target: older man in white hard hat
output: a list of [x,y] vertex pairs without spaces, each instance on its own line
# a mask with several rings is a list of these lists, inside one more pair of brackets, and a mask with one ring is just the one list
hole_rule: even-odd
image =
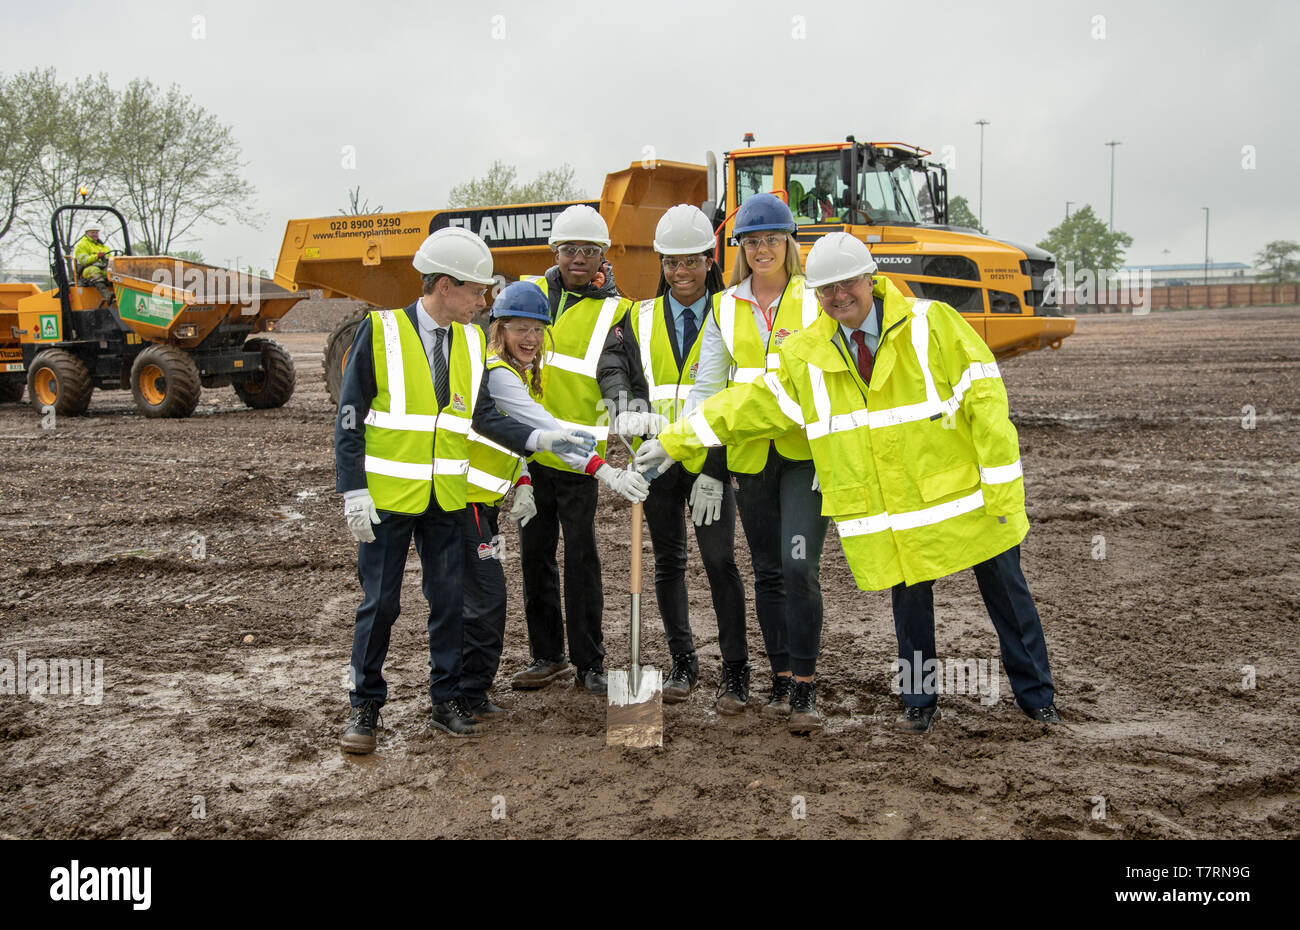
[[[594,526],[598,490],[595,477],[629,500],[645,500],[650,485],[631,470],[581,471],[552,454],[540,453],[529,466],[538,514],[520,529],[526,617],[532,664],[512,677],[514,689],[539,689],[567,674],[570,666],[565,654],[565,633],[578,689],[593,694],[606,695],[603,637],[603,587]],[[613,281],[613,270],[603,257],[610,244],[609,230],[600,213],[586,204],[574,204],[555,217],[549,240],[557,264],[540,277],[525,277],[546,292],[551,320],[549,334],[553,347],[546,358],[542,379],[542,404],[558,422],[596,435],[598,458],[605,457],[609,425],[597,377],[597,360],[610,329],[629,311],[632,302],[621,297]],[[561,530],[566,544],[562,600],[556,550]]]
[[1000,641],[1002,659],[1019,706],[1032,720],[1059,723],[1042,626],[1019,564],[1019,546],[1028,529],[1018,441],[1000,372],[986,344],[954,309],[940,302],[905,297],[877,268],[867,246],[848,234],[835,233],[818,240],[807,259],[807,286],[815,288],[823,312],[814,324],[787,340],[780,350],[780,368],[757,381],[715,396],[639,450],[637,467],[652,474],[673,459],[698,469],[709,446],[777,435],[798,425],[810,441],[826,513],[835,518],[846,557],[861,590],[891,589],[899,655],[896,680],[906,708],[898,726],[911,732],[927,732],[939,715],[933,677],[935,650],[932,584],[935,579],[972,567]]
[[343,377],[335,431],[337,490],[343,493],[345,518],[358,543],[358,572],[365,597],[356,613],[351,664],[351,718],[340,743],[345,752],[368,753],[375,749],[380,709],[388,696],[381,671],[398,611],[402,578],[412,538],[422,563],[424,593],[429,602],[430,692],[433,728],[455,736],[474,734],[474,714],[460,691],[463,640],[462,597],[463,553],[461,511],[466,507],[469,427],[520,456],[543,450],[561,453],[594,446],[594,438],[565,429],[539,431],[499,412],[489,394],[484,333],[469,323],[493,281],[493,259],[485,242],[466,230],[447,227],[427,237],[412,261],[422,276],[423,296],[402,310],[373,310],[357,329]]

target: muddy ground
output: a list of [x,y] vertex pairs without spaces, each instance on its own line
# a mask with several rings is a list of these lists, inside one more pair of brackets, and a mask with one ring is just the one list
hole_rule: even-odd
[[[821,571],[827,613],[819,672],[825,733],[797,738],[757,714],[721,718],[710,709],[720,659],[703,570],[693,555],[692,606],[705,683],[687,704],[665,708],[665,748],[654,752],[604,748],[604,704],[563,684],[535,693],[496,692],[511,715],[479,740],[454,740],[430,730],[422,601],[414,552],[387,671],[391,689],[377,754],[345,757],[336,746],[347,714],[346,673],[356,601],[355,554],[334,491],[330,409],[320,374],[321,334],[285,334],[299,366],[298,392],[283,410],[245,411],[230,389],[205,391],[196,417],[181,421],[143,420],[125,392],[96,393],[89,415],[44,431],[28,406],[0,407],[0,674],[5,660],[103,659],[103,698],[0,694],[0,834],[25,837],[1300,837],[1300,701],[1287,683],[1299,672],[1300,310],[1287,308],[1086,317],[1060,351],[1035,353],[1002,366],[1021,438],[1032,528],[1022,558],[1044,622],[1065,725],[1045,730],[1018,713],[1004,680],[995,706],[974,695],[942,697],[945,719],[925,738],[897,733],[889,663],[895,649],[887,594],[857,592],[832,532]],[[996,642],[969,571],[935,586],[940,658],[996,658]],[[626,663],[626,506],[603,500],[608,667]],[[518,564],[506,563],[512,592],[502,683],[527,660]],[[647,599],[648,655],[662,665],[667,656],[653,597]],[[751,600],[750,643],[761,685],[766,680],[745,552],[739,553]]]

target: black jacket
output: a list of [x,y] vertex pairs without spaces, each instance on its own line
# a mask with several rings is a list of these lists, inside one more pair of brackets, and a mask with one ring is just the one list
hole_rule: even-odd
[[[335,424],[336,491],[363,489],[367,486],[364,466],[365,446],[365,418],[377,393],[372,345],[371,317],[367,315],[356,330],[340,390],[339,409]],[[501,413],[490,396],[486,367],[480,382],[472,425],[481,434],[523,456],[530,455],[526,443],[534,429]],[[415,302],[404,310],[414,327],[419,329]],[[351,409],[351,428],[344,428],[345,415]],[[454,347],[455,331],[453,327],[450,332]]]

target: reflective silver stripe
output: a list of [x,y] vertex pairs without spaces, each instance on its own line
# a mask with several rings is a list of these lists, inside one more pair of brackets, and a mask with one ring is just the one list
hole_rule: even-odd
[[471,428],[467,435],[468,440],[482,445],[492,450],[512,456],[517,456],[517,453],[497,443],[475,430]]
[[400,333],[393,310],[380,310],[378,314],[383,331],[389,399],[390,413],[400,415],[405,414],[406,402],[405,393],[404,370],[402,362]]
[[970,387],[973,381],[988,378],[1000,378],[1000,371],[996,362],[986,363],[974,362],[965,370],[953,388],[953,395],[958,401]]
[[469,432],[472,422],[470,418],[458,416],[445,412],[439,416],[437,425],[438,429],[465,435]]
[[372,408],[364,419],[364,423],[378,428],[415,431],[433,433],[437,424],[437,415],[432,415],[396,413],[379,411]]
[[596,377],[598,361],[605,341],[603,337],[595,338],[596,334],[607,333],[613,322],[613,317],[619,303],[619,298],[606,298],[597,319],[586,355],[582,358],[555,353],[546,359],[546,363],[570,372],[594,379]]
[[771,371],[776,370],[780,364],[780,356],[778,352],[772,352],[767,354],[765,358],[766,370]]
[[380,458],[367,454],[365,458],[365,471],[369,473],[411,480],[432,481],[434,470],[433,464],[423,464],[402,462]]
[[433,465],[433,473],[436,475],[463,475],[467,473],[468,469],[468,459],[457,459],[435,458]]
[[651,387],[650,392],[650,397],[651,401],[664,400],[676,400],[679,386],[675,385],[659,385]]
[[820,311],[820,306],[815,293],[815,289],[808,288],[801,281],[801,287],[803,288],[802,305],[802,314],[803,328],[808,328],[814,323]]
[[732,373],[731,380],[736,383],[749,383],[759,378],[765,373],[765,369],[755,368],[733,368]]
[[467,474],[469,482],[494,494],[503,495],[509,490],[512,482],[508,479],[502,479],[476,468],[469,468]]
[[831,403],[825,382],[824,371],[818,366],[809,363],[807,367],[812,393],[813,404],[817,419],[805,426],[806,436],[810,441],[824,436],[832,429]]
[[774,372],[769,372],[759,381],[754,383],[763,384],[775,397],[782,412],[790,419],[800,426],[804,424],[802,411],[798,403],[784,388],[780,383],[778,375]]
[[837,529],[841,537],[849,537],[881,532],[887,529],[903,531],[936,524],[978,509],[984,505],[983,492],[978,490],[968,496],[923,509],[900,514],[881,513],[867,517],[837,522]]
[[707,447],[716,447],[722,445],[703,415],[698,410],[687,418],[687,422],[695,432],[701,443]]
[[719,300],[718,319],[720,332],[729,356],[734,362],[735,356],[734,348],[736,307],[735,286],[725,291]]
[[639,309],[638,328],[637,337],[640,344],[641,363],[652,400],[656,399],[656,386],[651,350],[651,345],[654,329],[654,299],[641,302]]
[[585,424],[553,418],[563,429],[570,431],[581,431],[593,435],[599,441],[607,440],[609,432],[609,425],[595,425]]
[[936,411],[940,403],[937,388],[928,364],[929,342],[929,334],[927,312],[931,304],[931,300],[917,300],[912,304],[913,317],[911,329],[912,344],[925,383],[926,401]]
[[1023,472],[1020,459],[1008,465],[985,468],[979,467],[981,481],[986,484],[1000,484],[1010,482],[1022,478]]
[[476,407],[483,374],[485,346],[483,339],[482,331],[476,327],[464,324],[456,324],[465,339],[469,360],[469,368],[470,372],[469,383],[470,397],[467,405],[471,418]]

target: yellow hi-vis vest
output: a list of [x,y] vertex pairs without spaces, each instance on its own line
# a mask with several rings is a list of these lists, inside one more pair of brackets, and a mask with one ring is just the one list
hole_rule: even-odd
[[[632,329],[638,341],[641,365],[646,379],[652,411],[663,416],[670,422],[675,422],[681,414],[691,387],[695,382],[703,337],[697,339],[685,357],[680,368],[676,364],[665,311],[665,296],[653,299],[640,302],[634,309],[632,315]],[[715,313],[721,294],[714,294],[711,302]]]
[[[499,504],[520,474],[523,459],[508,449],[494,442],[471,428],[468,437],[469,446],[468,489],[468,503],[483,503],[493,507]],[[502,368],[507,370],[524,382],[523,376],[499,356],[494,355],[487,358],[487,371]]]
[[429,360],[418,333],[404,310],[377,310],[370,313],[377,393],[365,419],[365,467],[368,489],[378,509],[406,514],[421,514],[429,507],[431,491],[444,511],[462,510],[466,505],[468,459],[467,440],[486,353],[484,336],[479,327],[450,323],[449,381],[450,397],[447,405],[439,411]]
[[[734,362],[728,382],[729,386],[753,382],[779,366],[779,350],[786,340],[795,333],[810,326],[821,311],[813,289],[805,289],[803,276],[792,276],[779,302],[766,346],[761,338],[748,303],[736,300],[734,286],[720,296],[715,311],[715,318],[725,346]],[[727,445],[727,461],[730,471],[751,474],[762,471],[767,461],[769,446],[767,441],[753,441]],[[776,451],[788,459],[806,460],[812,457],[807,441],[799,430],[794,430],[774,438]]]
[[752,383],[720,392],[659,436],[667,452],[690,468],[702,465],[706,446],[773,437],[798,426],[806,433],[820,483],[824,514],[835,519],[845,554],[860,589],[876,590],[935,579],[978,564],[1018,544],[1028,531],[1017,433],[1009,418],[1006,391],[990,350],[965,320],[947,304],[905,297],[885,276],[877,276],[873,291],[884,300],[883,331],[868,389],[859,376],[850,350],[837,344],[838,322],[824,315],[780,349],[780,368]]
[[[566,429],[586,431],[597,438],[597,455],[605,458],[609,428],[609,417],[597,380],[597,366],[608,332],[623,316],[632,304],[629,300],[611,297],[606,299],[585,298],[564,309],[548,329],[554,344],[553,351],[546,356],[542,373],[543,407]],[[571,468],[553,453],[536,452],[531,460],[552,468],[582,474],[583,470]],[[524,276],[521,280],[530,281],[547,293],[548,282],[545,276]]]

